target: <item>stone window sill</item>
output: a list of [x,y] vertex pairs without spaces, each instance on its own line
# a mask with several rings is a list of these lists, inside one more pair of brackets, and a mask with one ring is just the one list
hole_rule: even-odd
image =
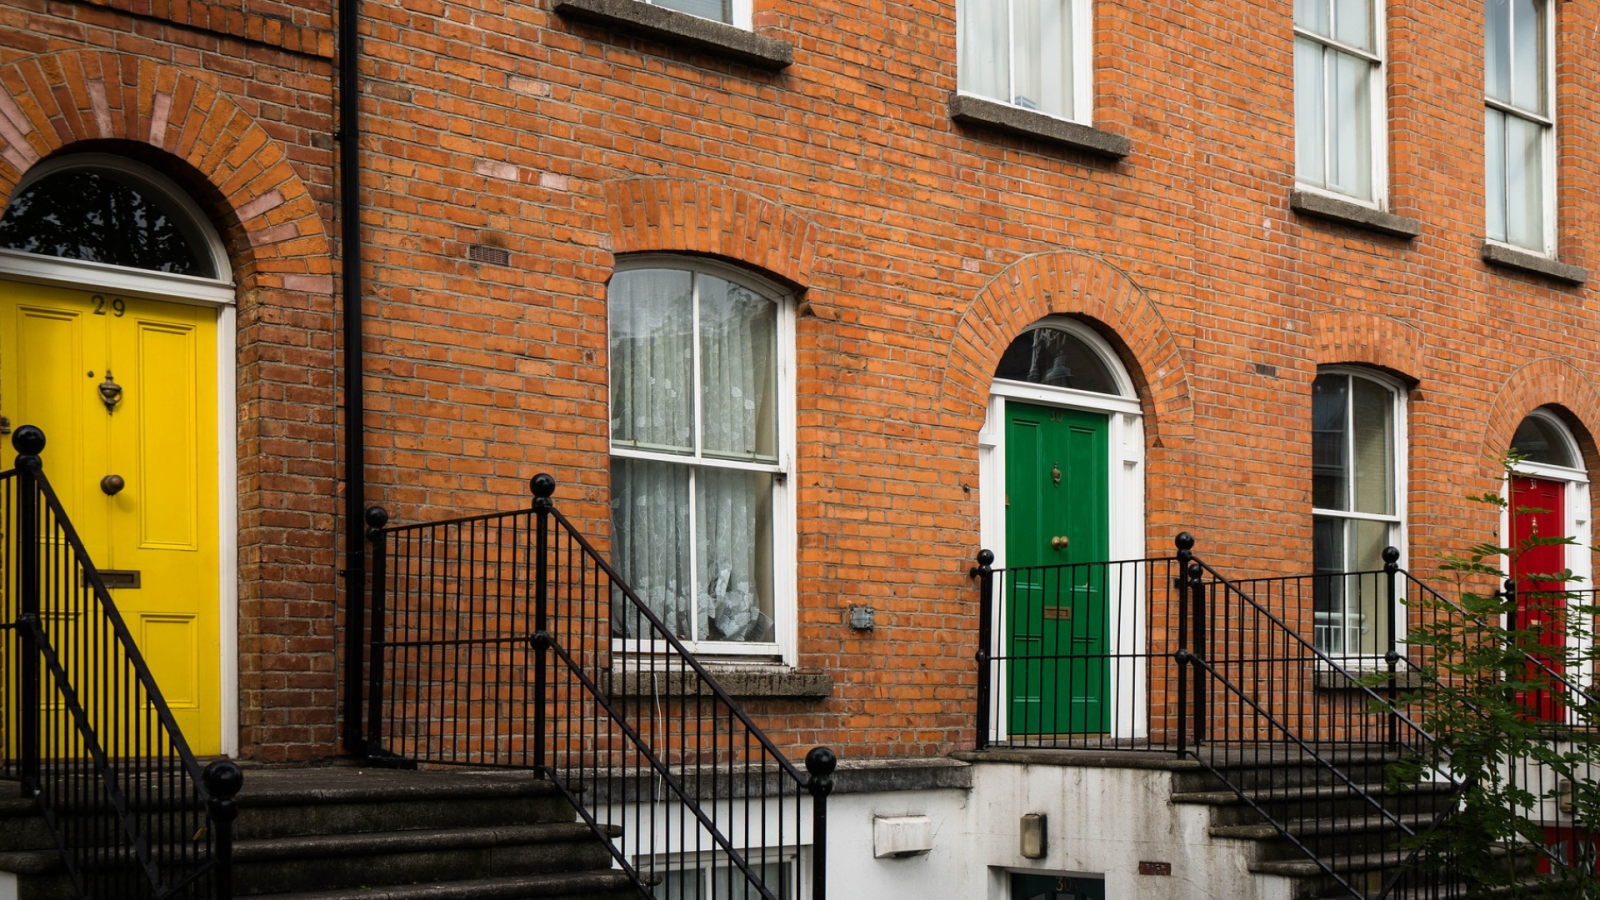
[[1112,160],[1124,158],[1131,153],[1131,141],[1126,137],[1091,127],[986,99],[955,93],[950,96],[949,112],[952,119],[963,124],[998,130],[1035,139]]
[[1308,191],[1296,189],[1291,193],[1290,208],[1298,213],[1391,236],[1412,239],[1422,233],[1419,220],[1399,216],[1353,202]]
[[723,23],[652,5],[641,0],[555,0],[554,10],[563,17],[643,33],[664,42],[693,48],[759,68],[776,71],[793,64],[794,46],[788,42]]
[[[1344,673],[1334,670],[1320,669],[1314,672],[1314,688],[1319,691],[1336,691],[1363,692],[1363,685],[1358,683]],[[1382,696],[1388,691],[1387,671],[1375,669],[1357,669],[1349,674],[1360,679],[1378,678],[1382,681],[1377,683],[1369,681],[1364,686]],[[1395,678],[1397,690],[1406,691],[1414,690],[1425,686],[1421,676],[1415,673],[1402,671],[1397,673]]]
[[[794,669],[783,666],[718,665],[706,662],[706,668],[732,698],[830,698],[833,692],[833,680],[830,674],[817,670]],[[603,677],[601,687],[608,696],[614,697],[659,695],[664,698],[676,695],[710,696],[711,692],[694,672],[673,671],[669,673],[630,670],[626,672],[610,672]]]
[[1570,285],[1584,285],[1587,280],[1586,270],[1580,267],[1563,263],[1542,255],[1496,243],[1485,241],[1482,250],[1482,260],[1492,265],[1540,275]]

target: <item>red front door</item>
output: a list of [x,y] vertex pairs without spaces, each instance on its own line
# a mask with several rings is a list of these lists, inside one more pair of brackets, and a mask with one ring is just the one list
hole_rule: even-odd
[[[1554,544],[1529,548],[1516,558],[1515,569],[1519,599],[1516,628],[1539,631],[1539,641],[1543,646],[1560,647],[1565,643],[1565,623],[1554,604],[1565,602],[1539,593],[1566,591],[1566,582],[1548,578],[1567,569],[1564,545]],[[1565,497],[1566,485],[1559,481],[1519,476],[1514,479],[1512,521],[1513,547],[1520,548],[1531,537],[1559,538],[1566,535]],[[1534,690],[1524,694],[1524,703],[1542,721],[1558,721],[1562,718],[1561,709],[1552,690]],[[1560,652],[1543,658],[1543,667],[1530,664],[1529,681],[1547,682],[1562,671]]]

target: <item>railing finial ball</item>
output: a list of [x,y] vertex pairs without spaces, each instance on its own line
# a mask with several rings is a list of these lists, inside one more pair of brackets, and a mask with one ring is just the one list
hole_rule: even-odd
[[979,565],[985,567],[992,566],[995,559],[995,555],[990,549],[981,549],[977,556],[977,561]]
[[202,782],[213,800],[226,800],[235,797],[242,787],[244,776],[239,766],[231,760],[224,759],[211,762],[202,772]]
[[537,498],[546,499],[552,496],[556,486],[555,478],[547,473],[538,473],[529,481],[532,494]]
[[1194,536],[1190,532],[1184,531],[1178,534],[1175,539],[1175,544],[1178,550],[1183,551],[1192,550],[1195,542]]
[[808,772],[815,778],[828,778],[835,771],[838,761],[836,756],[830,748],[825,746],[818,746],[809,751],[805,758],[805,766]]
[[45,434],[40,428],[30,425],[25,425],[16,430],[12,438],[12,444],[18,455],[37,456],[44,448],[46,444]]
[[373,529],[381,529],[387,524],[389,517],[387,510],[380,506],[371,506],[366,509],[364,516],[365,521],[368,526]]
[[1386,546],[1382,552],[1382,558],[1386,565],[1392,565],[1397,564],[1400,558],[1400,552],[1398,548],[1393,546]]

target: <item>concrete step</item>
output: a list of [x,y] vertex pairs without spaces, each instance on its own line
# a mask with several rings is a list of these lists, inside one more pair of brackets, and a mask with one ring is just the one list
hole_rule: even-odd
[[363,887],[342,890],[264,894],[255,895],[255,900],[638,900],[640,893],[629,878],[617,869],[612,871],[478,879],[451,882],[380,887]]

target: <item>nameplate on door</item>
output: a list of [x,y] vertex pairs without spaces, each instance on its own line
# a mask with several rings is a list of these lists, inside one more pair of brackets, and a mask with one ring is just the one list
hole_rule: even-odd
[[1072,607],[1068,606],[1051,606],[1044,608],[1043,613],[1044,619],[1049,620],[1072,620]]
[[101,581],[108,590],[123,589],[139,589],[141,585],[141,570],[100,570]]

